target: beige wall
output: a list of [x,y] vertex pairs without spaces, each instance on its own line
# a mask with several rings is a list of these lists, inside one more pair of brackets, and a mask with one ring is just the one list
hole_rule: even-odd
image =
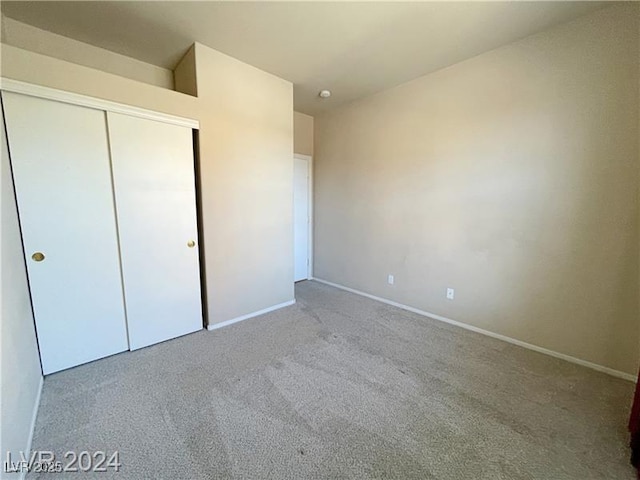
[[294,153],[312,156],[313,152],[314,118],[313,117],[299,112],[294,112]]
[[198,99],[175,91],[137,81],[124,77],[11,46],[1,44],[0,74],[5,77],[26,82],[127,104],[162,112],[198,119],[200,114]]
[[196,68],[196,60],[195,45],[192,45],[175,68],[173,73],[175,90],[179,92],[194,96],[198,95],[197,89]]
[[64,60],[154,85],[173,90],[173,72],[169,70],[82,42],[60,35],[2,16],[2,43]]
[[288,301],[293,300],[292,209],[293,145],[292,87],[290,83],[198,44],[196,52],[199,97],[195,97],[17,48],[2,45],[1,74],[5,77],[200,120],[200,170],[202,186],[203,243],[204,241],[209,322],[217,323]]
[[[30,436],[33,416],[39,396],[39,389],[42,376],[28,288],[9,160],[1,111],[0,109],[1,185],[1,232],[0,273],[1,295],[0,370],[0,451],[3,457],[3,463],[8,450],[13,459],[19,459],[20,452],[26,453]],[[0,474],[1,478],[15,478],[17,474],[6,475]]]
[[210,323],[216,323],[254,312],[270,306],[293,300],[293,119],[293,84],[202,45],[195,43],[199,100],[202,104],[200,139],[202,196],[204,219],[205,260]]
[[[315,276],[630,374],[637,373],[639,354],[639,214],[638,203],[639,139],[639,4],[612,7],[453,66],[315,118]],[[455,287],[455,301],[445,300],[446,287]],[[395,286],[387,285],[387,274],[395,274]]]

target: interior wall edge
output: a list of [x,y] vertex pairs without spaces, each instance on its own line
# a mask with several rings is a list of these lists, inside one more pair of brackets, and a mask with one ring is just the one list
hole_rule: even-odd
[[197,85],[196,61],[195,44],[192,44],[180,60],[173,69],[174,89],[176,91],[196,97],[198,96]]
[[211,331],[245,320],[257,317],[295,304],[296,300],[294,299],[278,304],[244,315],[228,320],[208,325],[207,328],[210,332]]

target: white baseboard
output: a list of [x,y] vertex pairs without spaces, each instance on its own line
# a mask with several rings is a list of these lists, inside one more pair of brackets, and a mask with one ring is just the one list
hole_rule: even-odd
[[213,324],[208,325],[207,329],[211,331],[217,329],[239,322],[248,319],[262,315],[279,309],[295,304],[296,300],[295,299],[290,301],[275,305],[258,311],[241,316],[225,321]]
[[[39,382],[38,389],[35,401],[33,407],[32,417],[30,427],[30,429],[25,452],[26,458],[30,458],[31,452],[32,442],[35,429],[35,426],[40,403],[41,396],[43,388],[44,377],[42,375]],[[22,471],[19,476],[20,480],[24,479],[26,475],[27,471]]]
[[450,324],[516,345],[541,353],[592,369],[606,374],[633,382],[636,382],[637,376],[630,374],[597,364],[561,353],[493,332],[435,314],[367,293],[338,284],[317,278],[313,278],[315,281],[387,304],[427,317]]

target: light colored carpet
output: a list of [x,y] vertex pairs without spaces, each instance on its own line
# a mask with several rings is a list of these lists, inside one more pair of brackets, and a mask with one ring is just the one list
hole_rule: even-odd
[[317,283],[304,282],[296,286],[297,305],[212,332],[204,331],[138,351],[122,354],[46,377],[32,448],[63,453],[68,450],[120,451],[121,473],[74,474],[70,478],[172,479],[309,479],[320,478],[467,479],[634,479],[634,471],[628,464],[626,423],[633,384]]

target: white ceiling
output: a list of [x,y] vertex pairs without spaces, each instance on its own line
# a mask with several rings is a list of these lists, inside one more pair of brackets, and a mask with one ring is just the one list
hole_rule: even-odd
[[[196,41],[293,82],[295,109],[312,115],[341,104],[388,88],[601,8],[606,2],[234,2],[107,2],[3,1],[0,5],[6,16],[34,26],[166,68],[173,68],[190,45]],[[334,93],[329,100],[320,100],[317,93],[326,87]]]

